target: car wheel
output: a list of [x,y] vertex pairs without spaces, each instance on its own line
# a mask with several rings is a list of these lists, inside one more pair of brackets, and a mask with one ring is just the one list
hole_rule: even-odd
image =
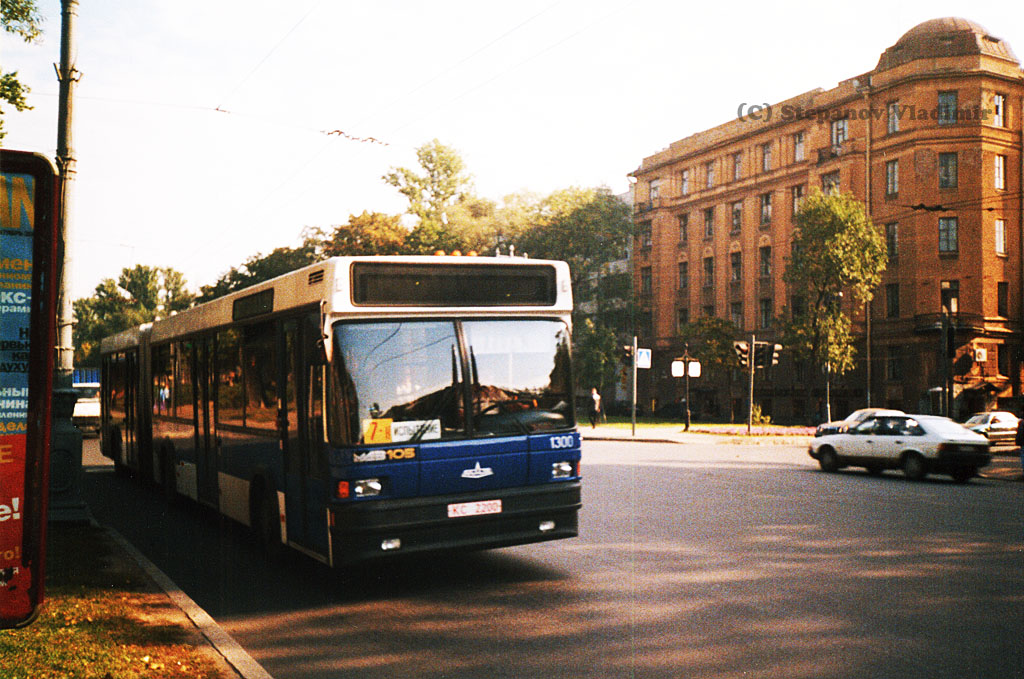
[[825,448],[820,452],[819,461],[821,469],[826,472],[836,472],[840,467],[838,456],[832,448]]
[[927,468],[924,459],[919,455],[915,453],[909,453],[904,457],[903,464],[903,470],[906,477],[911,480],[919,480],[924,479],[927,474]]
[[977,474],[977,470],[973,467],[961,467],[953,470],[950,475],[955,483],[966,483]]

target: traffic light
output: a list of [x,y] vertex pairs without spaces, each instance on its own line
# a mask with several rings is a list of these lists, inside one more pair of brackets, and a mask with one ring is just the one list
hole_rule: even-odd
[[767,354],[768,345],[763,343],[756,343],[754,349],[754,364],[756,368],[764,368],[767,364],[768,352]]
[[620,358],[623,363],[628,364],[632,364],[633,360],[633,345],[622,345],[622,352]]
[[771,365],[777,365],[779,362],[779,354],[783,347],[781,344],[776,343],[771,346],[772,350],[771,361]]
[[740,365],[746,367],[750,365],[750,347],[747,341],[734,341],[733,344],[734,350],[736,354]]

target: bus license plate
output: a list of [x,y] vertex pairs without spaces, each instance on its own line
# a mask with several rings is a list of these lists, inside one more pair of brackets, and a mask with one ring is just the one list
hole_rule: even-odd
[[490,514],[497,514],[502,512],[502,501],[499,499],[484,501],[449,504],[447,508],[448,516],[450,518],[485,515]]

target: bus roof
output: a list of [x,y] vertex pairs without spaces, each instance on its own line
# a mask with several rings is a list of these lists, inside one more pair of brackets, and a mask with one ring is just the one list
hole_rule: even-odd
[[[335,257],[297,270],[194,307],[153,323],[151,341],[155,343],[248,319],[267,317],[282,311],[306,307],[322,309],[329,322],[342,318],[379,318],[383,316],[456,314],[463,315],[491,315],[509,313],[520,315],[565,315],[572,311],[572,295],[568,266],[566,262],[510,257],[432,256],[364,256],[360,257]],[[507,274],[506,289],[514,288],[521,279],[524,286],[538,286],[539,282],[522,277],[528,271],[550,272],[551,289],[548,298],[538,302],[528,297],[504,304],[491,300],[483,304],[450,302],[437,304],[415,303],[387,303],[373,299],[356,301],[359,284],[355,272],[364,269],[369,272],[368,285],[390,287],[398,277],[394,273],[406,270],[432,278],[437,274],[477,271]],[[101,345],[101,354],[121,350],[130,346],[131,334],[136,328],[105,339]],[[457,282],[449,281],[443,289],[450,291]],[[472,290],[474,286],[461,285],[457,288]]]

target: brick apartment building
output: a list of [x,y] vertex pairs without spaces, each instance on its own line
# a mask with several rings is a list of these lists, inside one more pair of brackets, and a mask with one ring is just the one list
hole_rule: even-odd
[[[649,157],[631,174],[636,179],[634,277],[639,303],[637,329],[642,345],[654,348],[655,366],[642,375],[641,402],[655,405],[679,400],[682,386],[669,374],[669,361],[682,350],[679,327],[703,315],[733,320],[744,337],[778,341],[779,319],[790,315],[795,301],[783,278],[791,244],[794,210],[811,189],[850,191],[865,204],[876,227],[884,233],[891,260],[868,311],[846,295],[843,308],[853,321],[858,344],[858,368],[833,382],[832,409],[841,416],[868,403],[920,412],[950,412],[955,418],[998,406],[1019,412],[1024,400],[1021,393],[1024,200],[1022,189],[1024,73],[1010,46],[975,23],[957,17],[931,20],[914,27],[882,53],[876,67],[828,90],[816,89],[768,107],[747,109],[744,116],[686,138]],[[780,365],[756,376],[755,399],[775,421],[797,421],[806,410],[820,410],[825,381],[820,374],[785,357]],[[726,378],[691,382],[691,408],[706,415],[745,414],[741,389],[727,389]],[[821,383],[813,404],[806,403],[808,379]]]

